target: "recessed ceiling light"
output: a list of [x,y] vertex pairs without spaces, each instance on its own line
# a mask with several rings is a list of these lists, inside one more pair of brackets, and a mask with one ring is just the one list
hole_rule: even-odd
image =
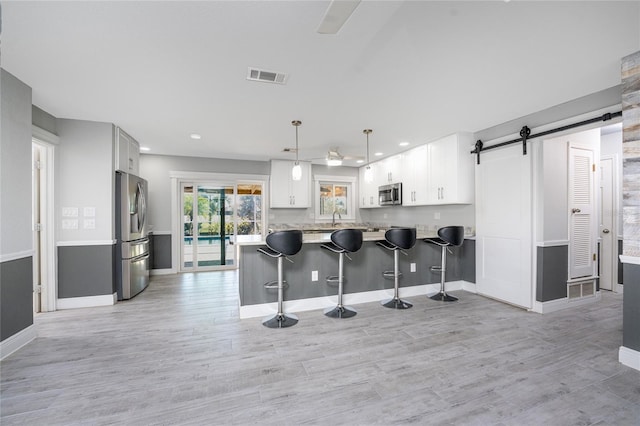
[[150,148],[149,147],[141,146],[140,149],[140,151],[150,151]]
[[359,164],[364,163],[364,161],[365,160],[360,159],[355,162]]
[[199,140],[203,137],[199,134],[195,133],[191,133],[190,136],[191,139],[195,140]]
[[405,141],[401,142],[400,141],[399,146],[401,146],[402,147],[410,145],[409,144],[409,142]]
[[373,154],[376,156],[381,156],[384,154],[381,152],[377,152]]

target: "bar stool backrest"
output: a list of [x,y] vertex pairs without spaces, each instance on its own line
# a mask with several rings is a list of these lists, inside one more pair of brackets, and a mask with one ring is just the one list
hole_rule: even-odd
[[278,231],[267,234],[266,241],[267,246],[273,250],[286,256],[296,255],[302,248],[303,235],[301,230],[285,230],[283,231]]
[[358,251],[361,247],[363,243],[363,234],[362,230],[356,229],[340,229],[332,232],[331,236],[331,240],[334,244],[347,252],[354,252]]
[[464,240],[464,226],[447,226],[439,229],[438,232],[438,236],[444,241],[449,244],[453,246],[461,246]]
[[391,228],[385,232],[385,239],[392,244],[402,249],[410,249],[415,245],[416,241],[416,228]]

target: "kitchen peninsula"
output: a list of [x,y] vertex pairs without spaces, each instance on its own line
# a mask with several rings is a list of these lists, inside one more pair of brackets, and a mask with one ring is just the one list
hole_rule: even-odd
[[[284,278],[288,284],[284,297],[287,312],[296,312],[324,308],[335,304],[337,290],[335,284],[327,284],[326,277],[338,275],[338,259],[334,254],[322,248],[321,244],[329,242],[331,229],[326,232],[304,232],[302,250],[290,258],[294,263],[286,263]],[[375,242],[384,240],[384,230],[363,232],[363,246],[358,252],[350,254],[351,260],[345,259],[345,278],[344,297],[345,303],[354,304],[386,299],[393,294],[393,279],[384,279],[383,271],[393,270],[393,254],[378,246]],[[240,316],[244,318],[261,316],[275,312],[277,290],[264,288],[264,283],[277,279],[277,262],[259,253],[257,249],[265,246],[264,240],[238,242]],[[400,281],[400,296],[405,297],[436,293],[439,289],[439,273],[430,272],[429,267],[440,264],[440,248],[423,242],[424,237],[434,236],[434,232],[419,232],[417,242],[413,248],[406,251],[407,256],[401,256],[399,268],[402,273]],[[453,254],[448,257],[446,280],[448,290],[456,290],[475,282],[475,242],[469,235],[462,246],[452,248]]]

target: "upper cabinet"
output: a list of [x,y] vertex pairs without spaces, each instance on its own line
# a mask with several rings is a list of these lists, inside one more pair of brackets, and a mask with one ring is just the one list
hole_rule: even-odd
[[292,180],[292,169],[295,163],[294,161],[278,160],[271,160],[270,187],[270,208],[307,208],[311,207],[311,162],[300,161],[299,163],[302,168],[302,178],[298,181]]
[[138,142],[120,128],[116,126],[115,147],[115,170],[135,175],[139,175],[139,146]]
[[379,207],[378,196],[379,181],[377,180],[380,176],[378,169],[379,163],[372,163],[368,166],[371,168],[371,181],[366,181],[365,176],[367,166],[364,166],[359,169],[359,208],[374,208]]
[[473,204],[475,190],[474,183],[474,157],[470,153],[473,147],[473,135],[469,133],[457,133],[427,144],[429,152],[428,173],[428,204]]
[[429,154],[428,145],[423,145],[412,149],[402,154],[403,158],[403,171],[404,176],[402,189],[403,193],[403,205],[414,206],[427,204],[429,199],[428,196],[429,192],[428,183],[429,174],[427,164],[429,163],[428,152]]
[[372,184],[364,182],[364,170],[366,166],[360,168],[360,208],[379,207],[377,197],[378,185],[401,182],[403,186],[403,205],[410,206],[450,204],[469,204],[473,203],[475,189],[474,184],[474,157],[469,153],[473,148],[474,141],[472,133],[458,133],[412,149],[403,153],[371,164],[374,177]]

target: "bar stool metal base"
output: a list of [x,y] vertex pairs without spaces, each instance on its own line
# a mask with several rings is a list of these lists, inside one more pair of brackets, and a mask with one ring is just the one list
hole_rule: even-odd
[[346,306],[338,306],[334,307],[331,307],[324,310],[324,315],[333,318],[349,318],[353,317],[358,313],[352,307]]
[[436,301],[449,302],[453,302],[458,300],[458,298],[450,295],[443,291],[441,291],[435,294],[436,295],[429,296],[429,298]]
[[402,300],[398,298],[392,298],[381,302],[381,305],[388,308],[397,309],[408,309],[412,307],[413,306],[412,304]]
[[292,326],[298,323],[298,317],[292,314],[285,314],[281,313],[274,316],[263,319],[262,324],[269,328],[284,328]]

